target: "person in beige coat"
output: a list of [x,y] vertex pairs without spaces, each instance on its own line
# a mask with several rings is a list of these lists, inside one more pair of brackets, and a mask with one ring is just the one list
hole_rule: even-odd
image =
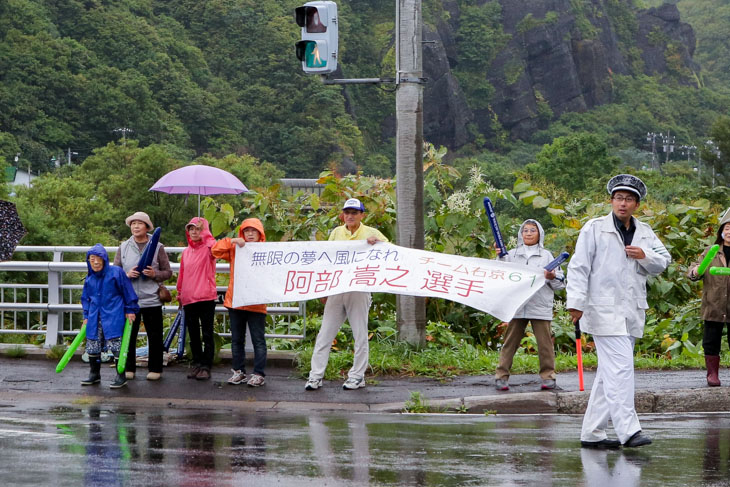
[[[703,344],[707,374],[707,384],[711,387],[721,386],[721,382],[719,378],[720,353],[723,331],[727,326],[727,336],[730,344],[730,276],[712,275],[706,271],[701,277],[697,273],[697,269],[710,249],[709,246],[687,272],[690,280],[695,281],[702,279],[704,283],[701,308],[701,316],[704,321]],[[721,246],[721,251],[717,252],[709,267],[727,267],[730,260],[730,208],[720,220],[716,238],[714,243]]]

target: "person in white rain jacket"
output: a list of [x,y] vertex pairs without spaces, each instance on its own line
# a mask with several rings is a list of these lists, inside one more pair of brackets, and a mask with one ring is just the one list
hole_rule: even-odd
[[[634,447],[650,444],[651,440],[642,432],[634,406],[634,376],[633,351],[635,340],[642,337],[645,323],[645,311],[648,307],[646,296],[646,281],[648,276],[657,275],[664,271],[671,261],[671,256],[650,227],[633,217],[647,191],[644,183],[635,176],[624,174],[613,177],[608,183],[607,189],[611,197],[612,212],[606,216],[589,220],[581,229],[574,254],[568,266],[567,307],[574,322],[579,320],[582,331],[593,335],[598,358],[598,365],[582,427],[581,447],[609,449],[621,447]],[[610,418],[618,440],[607,439],[606,431]]]
[[[530,322],[537,342],[540,369],[541,389],[556,389],[556,383],[554,346],[551,331],[551,323],[553,316],[553,301],[555,291],[565,288],[563,271],[559,267],[551,271],[544,270],[545,283],[536,294],[519,308],[507,326],[495,376],[496,389],[502,391],[509,390],[508,383],[514,356],[525,334],[526,327]],[[499,260],[518,263],[526,266],[543,268],[553,260],[553,254],[543,246],[545,233],[540,223],[532,218],[523,222],[518,232],[516,248],[512,249]]]

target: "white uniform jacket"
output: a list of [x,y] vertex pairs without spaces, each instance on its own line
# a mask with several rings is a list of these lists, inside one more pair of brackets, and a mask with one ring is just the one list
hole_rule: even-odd
[[581,330],[594,335],[613,336],[630,335],[637,338],[643,337],[645,321],[645,311],[648,307],[646,296],[646,280],[649,275],[658,275],[665,270],[671,261],[671,255],[649,226],[632,217],[636,228],[631,245],[642,248],[647,257],[639,260],[627,257],[621,235],[614,223],[613,215],[610,213],[606,216],[589,220],[582,228],[576,244],[575,252],[568,266],[567,308],[580,310],[584,312],[580,322]]

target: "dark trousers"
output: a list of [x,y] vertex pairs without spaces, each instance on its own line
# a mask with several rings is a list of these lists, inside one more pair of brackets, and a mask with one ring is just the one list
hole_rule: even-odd
[[705,321],[704,324],[703,343],[704,353],[707,356],[719,356],[720,354],[722,337],[723,333],[723,329],[727,324],[727,334],[729,344],[730,342],[730,325],[722,322]]
[[265,377],[264,369],[266,361],[267,351],[265,336],[265,314],[244,310],[228,308],[229,313],[231,333],[232,366],[233,370],[239,370],[245,372],[245,346],[246,324],[248,324],[254,351],[254,373]]
[[162,373],[163,361],[163,332],[162,309],[161,305],[156,307],[141,308],[132,326],[127,359],[125,370],[128,372],[136,372],[136,350],[137,338],[140,327],[140,323],[144,322],[145,327],[148,339],[148,368],[149,372],[153,372]]
[[[214,324],[215,304],[214,300],[192,303],[184,306],[185,316],[185,325],[188,332],[193,359],[194,364],[204,368],[210,369],[212,365],[214,356]],[[202,347],[201,344],[201,330],[202,332]]]

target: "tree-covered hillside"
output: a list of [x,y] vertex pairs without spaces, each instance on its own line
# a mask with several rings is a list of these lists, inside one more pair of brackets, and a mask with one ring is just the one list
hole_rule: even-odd
[[[79,163],[113,140],[135,139],[141,147],[157,144],[174,147],[182,162],[207,154],[216,157],[245,154],[273,164],[292,177],[313,177],[328,167],[390,177],[394,167],[394,95],[388,86],[324,86],[317,77],[302,75],[293,47],[300,34],[292,13],[301,0],[5,0],[0,3],[0,156],[10,163],[18,152],[23,167],[30,162],[34,171],[52,169],[52,158],[65,159],[70,151]],[[726,28],[730,22],[726,0],[684,0],[659,8],[651,0],[423,0],[424,70],[429,80],[424,93],[424,128],[426,140],[449,147],[448,160],[469,157],[504,157],[517,168],[532,162],[543,144],[573,132],[594,132],[627,162],[646,159],[646,132],[676,133],[678,145],[697,145],[709,138],[712,124],[729,110]],[[340,0],[340,78],[392,76],[394,71],[394,2],[390,0]]]

